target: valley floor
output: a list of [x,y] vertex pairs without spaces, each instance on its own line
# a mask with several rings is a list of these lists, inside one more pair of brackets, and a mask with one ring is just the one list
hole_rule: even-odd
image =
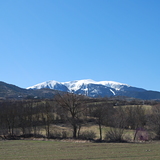
[[105,160],[105,159],[109,160],[113,159],[126,160],[132,159],[141,160],[141,159],[146,160],[156,160],[160,159],[160,142],[156,141],[144,143],[97,143],[87,142],[81,143],[77,141],[54,141],[22,140],[11,140],[7,141],[0,141],[0,160],[9,160],[7,159],[14,160],[16,159],[23,160],[75,160],[80,159],[78,160],[98,159]]

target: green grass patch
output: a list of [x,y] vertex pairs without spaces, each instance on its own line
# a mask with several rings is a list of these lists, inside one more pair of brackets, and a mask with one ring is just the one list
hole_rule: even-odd
[[42,141],[20,140],[16,140],[14,141],[0,141],[0,159],[2,160],[6,159],[7,160],[51,160],[66,160],[70,160],[74,159],[75,160],[79,159],[83,160],[92,159],[122,159],[120,160],[129,159],[136,159],[141,160],[139,159],[147,160],[160,159],[160,142],[140,143],[139,144],[133,143],[92,143],[88,142],[84,143],[66,142],[56,141]]

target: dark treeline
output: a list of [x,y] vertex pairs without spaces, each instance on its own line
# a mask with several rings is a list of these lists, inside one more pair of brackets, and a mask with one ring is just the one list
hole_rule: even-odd
[[[100,141],[104,139],[112,141],[123,141],[123,135],[125,130],[135,130],[134,141],[138,134],[138,130],[144,130],[148,132],[154,132],[157,138],[160,139],[160,107],[159,103],[151,101],[141,101],[135,100],[129,101],[113,99],[103,98],[92,99],[82,96],[68,93],[64,94],[58,94],[53,99],[47,100],[33,100],[35,99],[17,101],[19,100],[4,100],[0,101],[0,136],[4,138],[9,137],[16,137],[20,136],[24,137],[31,136],[37,137],[58,138],[68,138],[67,132],[63,130],[61,134],[53,134],[53,129],[52,125],[56,125],[63,124],[69,127],[72,131],[72,138],[90,139],[94,139],[95,135],[94,131],[89,131],[81,132],[82,127],[88,124],[97,124],[99,128],[99,139]],[[106,137],[103,137],[102,130],[102,126],[106,126],[110,128],[106,133]],[[144,103],[150,104],[152,105],[151,109],[146,110],[143,106]],[[42,135],[42,130],[45,131]],[[147,134],[146,141],[148,138]]]

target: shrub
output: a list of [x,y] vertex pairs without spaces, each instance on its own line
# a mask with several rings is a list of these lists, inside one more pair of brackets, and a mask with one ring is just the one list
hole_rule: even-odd
[[81,133],[79,137],[80,139],[91,140],[95,139],[96,137],[96,133],[93,131],[85,131]]
[[27,138],[33,138],[31,137],[38,138],[45,138],[45,136],[41,134],[23,134],[18,137]]
[[21,135],[20,136],[20,137],[27,138],[35,137],[34,136],[34,134],[23,134]]
[[34,137],[37,138],[45,138],[45,136],[41,134],[34,134]]
[[50,137],[48,138],[56,139],[57,138],[61,138],[62,137],[61,132],[57,131],[53,131],[55,132],[50,133]]
[[62,133],[62,138],[67,138],[68,136],[68,132],[63,130]]
[[123,136],[124,130],[125,129],[117,128],[110,128],[109,132],[108,130],[105,137],[105,140],[112,142],[124,142]]

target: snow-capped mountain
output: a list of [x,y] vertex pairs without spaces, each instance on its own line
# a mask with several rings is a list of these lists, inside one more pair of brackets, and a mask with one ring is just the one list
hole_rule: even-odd
[[140,98],[138,97],[137,96],[137,92],[138,94],[147,91],[144,89],[138,88],[130,86],[126,84],[121,83],[112,81],[97,81],[99,82],[90,79],[86,79],[84,80],[80,80],[65,82],[49,81],[38,84],[27,88],[28,89],[38,89],[47,88],[57,90],[79,94],[85,95],[91,97],[102,97],[109,96],[107,97],[116,96],[125,96],[137,98]]
[[102,85],[108,87],[113,88],[117,90],[120,90],[122,86],[129,86],[129,85],[116,82],[112,81],[99,81],[99,82],[89,79],[85,79],[87,80],[81,80],[66,82],[62,82],[62,84],[66,86],[71,91],[75,91],[79,90],[82,86],[88,86],[90,84],[98,85]]
[[51,81],[43,82],[38,84],[31,87],[26,88],[29,89],[38,89],[47,88],[57,90],[68,92],[69,92],[68,88],[60,82],[58,82],[53,80]]
[[53,98],[54,96],[57,92],[56,90],[67,92],[71,92],[72,93],[85,95],[91,97],[104,97],[123,96],[141,99],[146,100],[160,100],[160,92],[154,91],[148,91],[144,89],[140,88],[133,87],[126,84],[110,81],[102,81],[98,82],[91,80],[80,80],[78,81],[62,82],[52,81],[44,82],[31,87],[26,88],[28,89],[21,88],[17,86],[0,81],[0,99],[28,99],[37,97],[40,98]]

